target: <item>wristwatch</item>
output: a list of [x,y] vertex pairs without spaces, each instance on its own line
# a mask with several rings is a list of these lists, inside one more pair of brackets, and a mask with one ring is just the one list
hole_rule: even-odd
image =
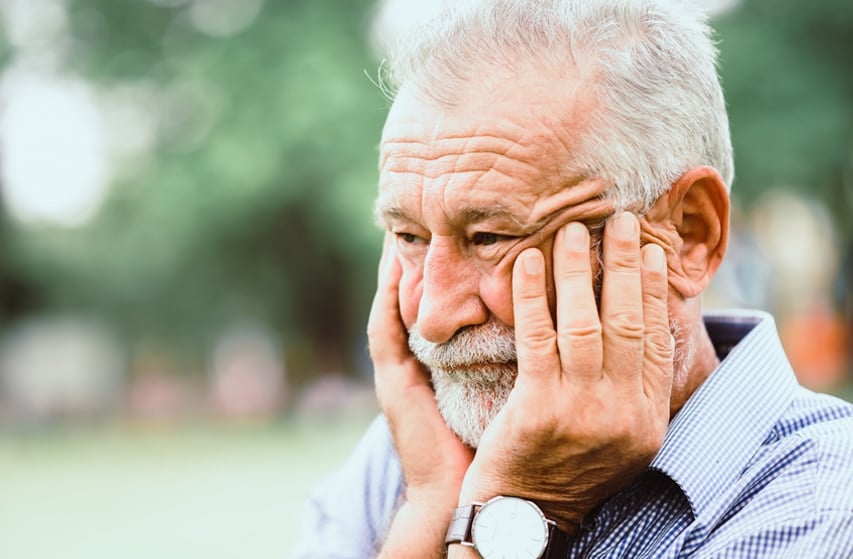
[[445,545],[460,544],[474,548],[483,559],[566,559],[568,552],[569,536],[559,529],[554,521],[548,520],[536,504],[530,501],[515,497],[497,496],[484,503],[477,502],[457,508],[451,521],[445,540]]

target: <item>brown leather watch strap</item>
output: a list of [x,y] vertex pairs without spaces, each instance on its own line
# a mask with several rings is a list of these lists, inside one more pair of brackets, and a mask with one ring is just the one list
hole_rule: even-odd
[[543,559],[566,559],[568,556],[570,537],[566,533],[559,529],[555,523],[551,523],[549,531],[549,539],[547,547],[542,556]]
[[476,510],[481,504],[476,503],[460,506],[455,510],[446,535],[445,541],[445,545],[457,543],[471,543],[471,530]]

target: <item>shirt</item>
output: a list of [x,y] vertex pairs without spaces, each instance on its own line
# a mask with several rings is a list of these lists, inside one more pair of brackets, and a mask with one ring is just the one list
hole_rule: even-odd
[[[569,558],[792,558],[853,559],[853,405],[831,396],[813,393],[799,385],[782,349],[772,317],[766,313],[735,311],[705,315],[705,324],[722,362],[672,419],[661,449],[644,474],[630,486],[598,507],[573,539]],[[355,559],[374,557],[400,501],[405,482],[386,421],[381,417],[374,422],[347,463],[311,496],[306,506],[302,544],[297,547],[293,558]]]

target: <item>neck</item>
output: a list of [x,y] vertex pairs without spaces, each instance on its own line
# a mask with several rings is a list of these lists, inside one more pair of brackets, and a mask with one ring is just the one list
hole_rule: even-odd
[[674,372],[673,385],[670,403],[671,419],[678,412],[692,395],[720,364],[713,343],[706,331],[700,310],[688,321],[689,327],[676,329],[674,333],[676,340],[676,348],[674,360]]

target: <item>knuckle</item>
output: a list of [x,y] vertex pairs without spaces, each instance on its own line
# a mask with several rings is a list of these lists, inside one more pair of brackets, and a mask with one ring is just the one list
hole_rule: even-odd
[[587,257],[585,265],[582,263],[566,262],[556,268],[558,279],[566,282],[585,281],[591,274],[589,261]]
[[643,283],[643,290],[644,296],[647,302],[665,304],[667,300],[668,291],[666,283],[661,275],[661,281],[648,281],[648,278]]
[[596,339],[601,337],[602,331],[600,323],[593,323],[589,324],[573,324],[562,326],[560,327],[559,332],[561,339],[569,340],[576,339]]
[[646,329],[641,319],[636,312],[628,310],[621,310],[610,314],[607,323],[607,329],[612,337],[636,340],[644,338]]
[[539,304],[542,299],[543,299],[544,295],[540,290],[531,288],[521,288],[513,295],[517,306],[520,305],[529,306],[533,304]]
[[556,335],[553,330],[549,325],[544,325],[538,326],[532,325],[532,328],[522,336],[518,340],[519,349],[523,349],[538,350],[546,348],[551,348],[554,346]]
[[643,276],[646,283],[653,287],[655,286],[662,285],[666,283],[666,273],[665,269],[658,269],[643,267]]
[[629,239],[611,238],[607,243],[605,253],[605,259],[610,263],[614,265],[629,266],[635,268],[639,268],[640,264],[640,253],[637,240],[633,239]]
[[662,329],[655,329],[649,331],[646,336],[646,341],[647,353],[658,362],[663,362],[671,360],[673,352],[671,341],[671,336],[669,332]]

